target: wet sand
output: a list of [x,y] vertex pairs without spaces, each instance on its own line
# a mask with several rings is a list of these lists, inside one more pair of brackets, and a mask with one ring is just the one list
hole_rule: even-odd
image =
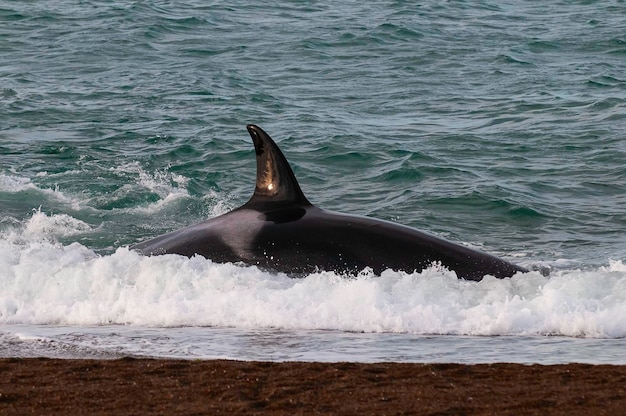
[[626,366],[590,365],[577,364],[559,365],[483,364],[476,365],[383,363],[373,364],[341,363],[273,363],[265,362],[158,360],[148,359],[85,360],[0,358],[0,415],[36,414],[145,415],[261,414],[265,415],[318,414],[390,415],[411,414],[427,415],[522,414],[580,414],[609,415],[622,414],[626,408]]

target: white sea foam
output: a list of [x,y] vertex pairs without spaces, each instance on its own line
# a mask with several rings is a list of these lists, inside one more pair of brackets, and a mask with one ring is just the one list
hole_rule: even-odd
[[145,214],[152,214],[173,205],[177,201],[183,198],[189,198],[190,196],[187,190],[187,185],[190,179],[171,172],[158,170],[151,172],[146,171],[138,162],[132,162],[114,168],[110,168],[111,171],[121,175],[129,175],[133,177],[132,185],[128,184],[119,189],[116,193],[122,195],[137,191],[138,188],[142,188],[157,195],[160,199],[147,205],[130,208],[125,208],[119,210],[123,212],[129,212]]
[[36,188],[29,178],[13,175],[0,174],[0,191],[5,192],[18,192],[23,191],[29,189]]
[[169,172],[165,170],[161,171],[148,172],[137,162],[132,162],[114,168],[110,168],[110,170],[119,174],[128,175],[136,177],[136,184],[141,187],[145,188],[157,194],[162,197],[165,197],[173,192],[187,194],[186,187],[189,179],[181,175]]
[[8,248],[12,244],[21,244],[14,248],[19,248],[29,244],[38,244],[43,241],[54,242],[59,237],[64,237],[76,235],[94,231],[94,230],[89,224],[65,214],[56,214],[48,215],[37,208],[26,222],[20,230],[11,229],[0,234],[0,247]]
[[39,238],[50,238],[71,236],[93,231],[93,227],[82,221],[65,214],[56,214],[48,216],[39,209],[32,216],[27,222],[22,235],[28,240],[35,240]]
[[[151,214],[175,205],[176,201],[190,197],[187,187],[189,178],[165,170],[147,171],[136,162],[132,162],[108,169],[118,175],[128,177],[128,183],[122,186],[106,196],[108,202],[124,198],[129,195],[139,192],[149,192],[157,195],[159,199],[146,205],[125,208],[115,208],[117,212],[124,213],[128,212],[132,213]],[[0,192],[17,193],[28,191],[36,192],[58,203],[75,211],[88,210],[94,210],[102,196],[98,195],[94,196],[79,192],[74,193],[66,189],[61,189],[56,185],[49,187],[38,185],[29,178],[13,174],[0,174]],[[44,171],[34,175],[39,178],[54,176]],[[80,171],[65,171],[62,175],[84,174]]]
[[80,232],[84,225],[61,216],[48,217],[37,212],[16,238],[16,234],[0,236],[0,324],[50,324],[73,325],[129,324],[149,326],[225,326],[241,328],[334,329],[346,331],[427,334],[509,335],[555,335],[615,338],[626,337],[626,268],[621,261],[613,261],[603,268],[593,271],[570,270],[557,272],[547,278],[536,272],[517,275],[509,279],[486,278],[480,282],[459,281],[453,273],[435,268],[411,274],[388,271],[377,277],[366,271],[356,278],[346,278],[331,272],[316,273],[300,279],[264,272],[256,268],[214,263],[201,257],[189,258],[174,255],[145,257],[121,247],[112,255],[98,256],[91,250],[77,243],[62,245],[40,236],[48,234]]
[[[30,191],[34,191],[46,196],[46,197],[70,207],[77,211],[81,209],[85,201],[78,196],[71,195],[59,189],[59,187],[55,185],[54,187],[50,188],[41,187],[34,183],[28,178],[16,175],[10,175],[0,174],[0,192],[15,193]],[[35,176],[39,177],[46,176],[47,173],[43,175],[38,174]]]

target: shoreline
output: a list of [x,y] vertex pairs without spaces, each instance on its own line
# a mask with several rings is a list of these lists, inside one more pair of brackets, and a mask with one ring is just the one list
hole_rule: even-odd
[[523,364],[464,364],[276,362],[134,358],[106,359],[1,358],[0,366],[0,414],[91,414],[95,415],[130,414],[315,414],[571,414],[619,414],[626,405],[626,365],[559,364],[555,365]]

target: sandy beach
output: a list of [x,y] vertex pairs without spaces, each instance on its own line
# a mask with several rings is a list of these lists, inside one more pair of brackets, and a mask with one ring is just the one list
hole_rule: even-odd
[[125,358],[116,360],[21,358],[0,358],[0,415],[40,414],[140,415],[261,414],[356,414],[389,415],[410,414],[433,415],[498,414],[574,414],[615,415],[626,409],[626,366],[570,364],[564,365],[481,364],[477,365],[381,363],[373,364],[339,363],[279,363],[212,360],[200,361]]

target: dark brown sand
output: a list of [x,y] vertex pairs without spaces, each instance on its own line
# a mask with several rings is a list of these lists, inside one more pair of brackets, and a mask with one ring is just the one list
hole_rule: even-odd
[[220,361],[193,361],[137,359],[96,360],[33,359],[0,358],[0,415],[40,414],[95,415],[129,415],[282,414],[317,414],[392,415],[409,414],[428,415],[511,414],[616,415],[626,413],[626,366],[588,365],[577,364],[546,366],[538,365],[503,364],[480,365],[383,363],[377,364],[333,363],[283,363]]

